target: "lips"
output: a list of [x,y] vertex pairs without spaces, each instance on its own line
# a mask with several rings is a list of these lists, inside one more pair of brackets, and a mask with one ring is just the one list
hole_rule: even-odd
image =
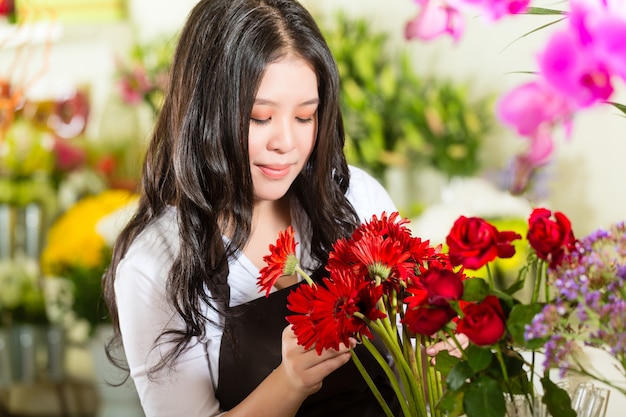
[[267,177],[273,179],[279,179],[283,178],[288,175],[290,171],[291,165],[287,164],[282,164],[280,165],[258,165],[259,170]]

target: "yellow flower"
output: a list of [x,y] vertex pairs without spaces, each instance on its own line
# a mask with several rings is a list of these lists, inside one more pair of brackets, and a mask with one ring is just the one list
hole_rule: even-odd
[[104,255],[108,246],[103,236],[99,234],[96,228],[99,221],[117,210],[135,201],[137,196],[127,191],[121,190],[107,190],[97,195],[83,198],[66,211],[52,226],[48,232],[47,243],[42,253],[41,260],[43,273],[47,275],[63,275],[64,270],[69,267],[93,268],[101,265],[105,262]]

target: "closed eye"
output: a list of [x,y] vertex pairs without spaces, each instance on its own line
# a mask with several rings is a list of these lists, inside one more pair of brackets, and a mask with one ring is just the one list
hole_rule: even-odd
[[250,118],[251,122],[258,125],[266,125],[270,123],[271,119],[272,118],[262,119]]

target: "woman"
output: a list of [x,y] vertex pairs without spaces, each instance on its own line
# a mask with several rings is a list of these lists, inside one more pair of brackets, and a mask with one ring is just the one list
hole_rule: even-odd
[[[299,3],[291,0],[202,0],[193,8],[183,29],[172,64],[170,85],[146,155],[139,209],[117,241],[111,266],[104,279],[105,294],[116,333],[108,351],[122,344],[146,416],[275,416],[385,415],[349,359],[356,342],[317,354],[314,350],[304,351],[285,321],[288,287],[298,284],[298,276],[282,277],[267,300],[258,290],[257,280],[270,244],[275,242],[279,232],[292,225],[296,231],[301,262],[313,277],[321,278],[333,241],[350,235],[360,222],[376,214],[397,210],[385,190],[365,172],[347,165],[343,151],[344,135],[338,100],[338,73],[333,57],[312,17]],[[371,371],[390,403],[394,400],[386,379],[372,364]]]

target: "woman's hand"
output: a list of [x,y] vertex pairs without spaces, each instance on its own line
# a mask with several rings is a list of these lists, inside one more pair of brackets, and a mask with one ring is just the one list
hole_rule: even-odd
[[[434,356],[441,351],[447,350],[450,355],[460,358],[462,354],[454,340],[452,338],[448,338],[448,339],[438,342],[430,346],[426,349],[426,353],[430,356]],[[464,350],[469,344],[469,340],[465,334],[456,334],[455,336],[457,340]]]
[[282,340],[282,361],[277,370],[284,373],[289,382],[295,389],[299,390],[306,396],[313,394],[321,388],[323,380],[329,374],[349,361],[351,357],[350,351],[356,344],[356,340],[351,339],[349,347],[341,344],[339,350],[329,349],[323,351],[319,356],[314,347],[306,351],[302,346],[297,344],[297,340],[291,325],[283,329]]
[[350,339],[350,346],[341,345],[338,350],[331,349],[325,350],[319,356],[314,348],[306,351],[302,346],[297,344],[297,340],[291,326],[287,326],[282,332],[282,360],[279,366],[249,395],[238,405],[224,414],[233,417],[249,416],[264,417],[291,417],[295,416],[302,403],[307,397],[320,389],[324,378],[351,359],[350,351],[356,344],[356,340]]

